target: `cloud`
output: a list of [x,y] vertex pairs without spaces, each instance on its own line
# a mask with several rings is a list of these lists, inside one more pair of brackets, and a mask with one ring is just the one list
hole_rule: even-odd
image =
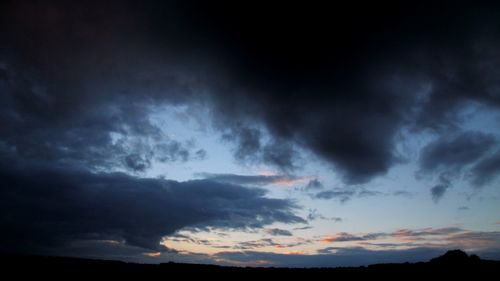
[[484,249],[486,250],[491,249],[491,250],[500,248],[500,231],[466,231],[468,232],[458,233],[447,238],[448,243],[455,245],[461,245],[461,247],[471,249]]
[[336,189],[325,190],[314,193],[310,193],[311,198],[316,199],[328,200],[335,199],[339,200],[342,204],[354,198],[363,198],[377,196],[384,196],[388,194],[382,192],[370,190],[363,188],[359,188],[355,189],[353,188],[349,189],[343,188],[334,188]]
[[312,179],[314,180],[310,180],[306,186],[305,185],[304,190],[318,190],[323,189],[323,184],[317,179]]
[[290,175],[248,175],[226,174],[197,173],[196,175],[201,177],[207,179],[219,182],[226,183],[241,185],[260,186],[270,185],[283,186],[289,186],[294,184],[298,184],[302,182],[306,181],[311,177],[301,177]]
[[[205,153],[190,140],[180,140],[172,138],[161,128],[150,119],[152,112],[159,106],[168,104],[167,100],[157,103],[140,95],[128,94],[126,99],[117,92],[125,91],[121,85],[111,89],[94,85],[97,81],[92,81],[82,78],[73,81],[71,77],[80,77],[79,70],[71,68],[60,72],[60,80],[53,81],[58,74],[45,65],[34,73],[28,69],[33,67],[17,61],[4,63],[5,78],[0,86],[5,94],[1,98],[3,108],[1,117],[10,125],[4,127],[0,133],[0,153],[7,156],[34,159],[59,163],[65,165],[79,165],[86,169],[114,171],[118,169],[133,172],[143,172],[151,167],[152,162],[182,162],[201,159]],[[131,84],[126,85],[132,90],[140,92],[144,90],[129,79]],[[108,77],[110,85],[115,83],[116,77]],[[176,82],[164,82],[175,88]],[[54,65],[65,68],[54,61]],[[103,67],[97,64],[96,68]]]
[[360,198],[367,197],[371,197],[375,196],[386,195],[383,192],[368,190],[365,189],[358,192],[358,197],[362,197]]
[[289,231],[284,229],[272,228],[274,229],[267,229],[265,232],[268,234],[272,236],[290,236],[294,235]]
[[253,241],[246,241],[238,243],[236,246],[230,247],[234,249],[244,250],[260,248],[265,247],[272,247],[279,246],[280,244],[271,239],[267,238],[257,240]]
[[408,229],[401,229],[389,234],[393,237],[401,240],[410,241],[414,241],[423,240],[427,237],[431,236],[443,236],[456,235],[454,234],[465,232],[465,230],[461,228],[457,227],[447,227],[443,228],[427,228],[414,230]]
[[500,150],[493,154],[481,160],[477,163],[470,169],[470,173],[468,175],[469,180],[474,186],[479,187],[483,186],[492,182],[497,178],[500,171]]
[[323,220],[327,220],[335,222],[342,222],[342,218],[338,217],[327,217],[319,213],[317,209],[309,209],[308,211],[307,220],[310,221],[319,220],[317,219]]
[[431,192],[432,198],[436,203],[441,199],[447,190],[448,189],[450,188],[450,185],[446,184],[437,184],[431,188]]
[[[336,12],[321,6],[287,5],[285,13],[282,5],[267,5],[265,9],[252,4],[241,10],[237,4],[223,1],[184,3],[177,2],[133,4],[121,1],[107,5],[92,3],[70,5],[52,2],[47,7],[35,1],[20,4],[14,1],[4,5],[1,16],[7,20],[3,34],[6,44],[1,53],[2,119],[6,125],[2,131],[2,139],[8,147],[16,147],[28,156],[50,154],[57,150],[81,151],[67,145],[87,134],[86,129],[92,127],[99,131],[89,134],[88,141],[93,144],[85,153],[86,162],[99,157],[99,152],[108,152],[109,143],[101,132],[119,131],[126,127],[136,135],[150,134],[147,105],[180,105],[209,107],[210,123],[235,146],[234,156],[241,161],[262,162],[289,171],[300,168],[302,152],[309,153],[329,164],[347,184],[365,183],[387,172],[403,160],[396,148],[399,133],[406,127],[440,133],[460,126],[459,114],[467,105],[476,104],[497,109],[500,103],[496,90],[498,86],[498,22],[493,3],[461,3],[451,7],[429,9],[426,4],[414,3],[411,10],[403,5],[369,4],[363,13],[356,5],[343,4]],[[140,171],[149,166],[147,154],[123,156],[127,168]],[[415,20],[425,18],[427,22],[415,25]]]
[[357,236],[346,232],[342,232],[332,236],[326,236],[321,238],[320,241],[324,243],[341,242],[362,241],[379,239],[387,236],[387,234],[383,233],[371,233],[360,236]]
[[[362,248],[367,247],[370,249],[379,248],[377,251],[381,249],[389,249],[393,250],[422,248],[435,249],[453,249],[460,248],[468,251],[481,252],[497,252],[500,247],[500,233],[496,231],[472,231],[457,227],[444,227],[440,228],[401,229],[391,232],[378,232],[357,234],[342,232],[332,235],[322,236],[318,241],[324,243],[337,243],[348,242]],[[319,254],[328,254],[345,248],[340,246],[331,246],[318,251]]]
[[359,247],[353,248],[332,248],[327,250],[322,254],[315,254],[311,255],[303,254],[294,254],[290,255],[266,252],[249,251],[233,252],[220,252],[214,256],[227,264],[244,264],[257,265],[257,261],[267,261],[267,264],[259,266],[275,266],[298,267],[328,267],[351,266],[359,266],[380,263],[389,263],[412,262],[427,261],[446,252],[445,248],[417,248],[402,250],[370,250]]
[[[361,235],[343,234],[344,240],[356,243],[359,246],[343,247],[330,246],[318,249],[315,253],[275,253],[244,249],[240,251],[223,251],[215,254],[211,257],[217,259],[220,263],[228,265],[275,266],[298,267],[325,267],[358,266],[381,263],[394,263],[427,261],[443,254],[450,249],[462,248],[483,258],[498,259],[500,246],[500,234],[496,232],[481,232],[469,231],[454,227],[447,227],[443,228],[429,228],[409,230],[401,230],[390,233],[369,233]],[[441,241],[423,240],[418,240],[389,243],[383,242],[372,243],[368,240],[384,239],[397,234],[403,234],[412,238],[439,237]],[[353,236],[354,240],[350,240]],[[266,261],[264,263],[258,261]]]
[[470,181],[476,186],[480,186],[486,183],[493,177],[492,172],[488,169],[495,171],[494,165],[484,163],[494,163],[493,157],[487,154],[499,143],[495,135],[483,133],[478,131],[462,131],[457,133],[445,135],[429,143],[421,150],[418,164],[420,169],[417,173],[417,177],[424,175],[438,175],[438,183],[431,188],[432,199],[437,203],[444,195],[448,189],[452,187],[452,179],[460,177],[463,173],[467,174]]
[[229,247],[229,248],[239,250],[252,250],[260,248],[269,247],[282,248],[280,249],[295,247],[311,243],[311,241],[307,239],[296,239],[295,241],[288,243],[283,243],[277,242],[274,240],[270,238],[262,238],[262,239],[250,241],[246,241],[237,243],[237,245]]
[[[107,249],[119,243],[121,251],[137,252],[141,249],[168,251],[158,246],[161,237],[186,227],[261,228],[275,222],[306,222],[293,213],[297,206],[287,200],[267,198],[264,190],[241,187],[244,183],[258,186],[296,181],[293,176],[273,177],[222,174],[196,181],[181,182],[143,178],[156,162],[181,163],[203,159],[208,153],[191,140],[176,138],[167,128],[155,122],[155,114],[177,107],[187,108],[195,116],[202,111],[208,114],[197,120],[221,138],[240,163],[273,165],[286,175],[316,161],[327,165],[347,185],[363,184],[385,174],[407,158],[397,147],[405,140],[402,131],[430,134],[437,138],[422,149],[418,163],[420,172],[450,180],[455,173],[465,172],[474,187],[494,182],[499,170],[499,153],[494,151],[498,137],[479,131],[464,131],[464,110],[474,107],[498,113],[500,76],[499,20],[496,3],[467,3],[429,8],[428,3],[396,4],[367,3],[362,11],[357,5],[342,4],[336,10],[314,5],[247,5],[242,10],[236,2],[216,1],[149,1],[138,3],[119,1],[69,3],[45,1],[2,2],[0,12],[3,21],[0,57],[0,154],[2,185],[2,244],[40,251],[53,248],[88,245],[93,241]],[[321,189],[315,180],[307,179],[312,198],[345,202],[355,197],[383,195],[376,190]],[[434,193],[437,201],[446,191],[440,178]]]
[[240,122],[235,125],[232,125],[224,129],[223,140],[232,142],[236,144],[234,155],[237,160],[243,163],[262,163],[280,168],[283,171],[289,173],[297,168],[297,163],[300,159],[300,157],[293,145],[284,139],[271,141],[263,142],[263,134],[260,129],[252,127],[252,125],[242,125]]
[[325,199],[323,200],[337,199],[341,202],[343,203],[349,201],[355,193],[355,191],[345,190],[338,190],[336,191],[332,190],[328,190],[326,191],[322,191],[315,194],[314,197],[316,199]]
[[322,238],[321,239],[320,241],[324,243],[341,242],[354,241],[358,241],[365,240],[361,237],[358,237],[348,233],[342,232],[337,235],[333,236],[326,236]]
[[318,241],[325,243],[341,242],[364,241],[368,241],[381,239],[388,238],[396,238],[400,240],[409,241],[420,241],[424,240],[428,237],[439,236],[449,237],[454,237],[454,235],[466,233],[472,234],[475,232],[468,232],[462,228],[456,227],[445,227],[443,228],[437,228],[411,229],[400,229],[393,232],[378,232],[368,233],[357,235],[351,233],[345,232],[341,232],[334,235],[329,235],[321,237]]
[[409,198],[413,198],[414,196],[414,194],[410,192],[402,190],[397,190],[399,191],[394,191],[393,194],[395,196],[399,196]]
[[1,190],[1,209],[0,222],[2,226],[2,249],[32,253],[60,249],[76,240],[109,240],[118,241],[126,245],[156,251],[164,249],[160,242],[163,236],[170,235],[185,227],[237,229],[258,229],[275,222],[290,223],[305,223],[303,219],[293,213],[298,207],[288,200],[266,198],[264,190],[214,182],[209,180],[197,180],[182,182],[149,178],[140,178],[120,173],[94,173],[68,166],[63,167],[46,164],[29,164],[13,161],[7,164],[3,162],[0,170]]
[[[480,51],[472,46],[481,42],[489,49],[498,44],[490,28],[487,33],[481,23],[489,26],[497,20],[474,17],[468,8],[453,10],[453,16],[444,18],[436,11],[413,5],[412,13],[401,7],[391,7],[392,14],[379,7],[377,14],[387,18],[397,17],[398,27],[380,22],[370,14],[359,15],[359,9],[348,7],[342,10],[345,16],[332,17],[314,9],[291,7],[289,15],[301,15],[309,19],[296,26],[295,16],[285,16],[269,6],[261,22],[248,29],[248,15],[239,13],[237,22],[244,31],[234,41],[228,38],[235,31],[216,24],[213,30],[221,30],[225,42],[241,48],[227,50],[230,70],[235,70],[233,77],[236,85],[229,87],[230,93],[240,91],[241,95],[224,95],[215,99],[220,119],[230,124],[236,116],[241,120],[256,119],[262,122],[273,137],[292,140],[333,165],[347,183],[361,183],[383,174],[400,161],[394,146],[396,136],[401,128],[409,123],[421,129],[437,130],[458,122],[457,114],[465,105],[476,102],[497,106],[498,98],[492,93],[499,80],[487,74],[497,72],[495,65],[478,54],[482,54],[497,62],[496,51]],[[277,23],[286,23],[279,39],[270,34]],[[429,19],[429,23],[415,26],[413,17]],[[377,35],[389,37],[382,42],[373,40]],[[227,12],[230,7],[212,7]],[[357,16],[355,24],[350,18],[351,13]],[[484,64],[491,65],[487,70],[478,66]],[[229,105],[233,107],[229,113],[223,110]],[[397,46],[386,43],[395,41],[400,42]],[[243,106],[234,108],[243,99]],[[333,38],[323,34],[336,33]],[[488,7],[474,7],[481,11]],[[336,32],[335,26],[344,26]],[[455,32],[447,32],[452,26]]]
[[447,135],[440,138],[426,145],[420,152],[419,164],[421,173],[430,173],[447,171],[452,172],[456,172],[461,171],[464,167],[477,161],[489,151],[497,141],[495,136],[477,131],[465,131],[457,134]]
[[305,230],[312,229],[313,227],[308,225],[307,226],[299,227],[294,228],[294,230]]

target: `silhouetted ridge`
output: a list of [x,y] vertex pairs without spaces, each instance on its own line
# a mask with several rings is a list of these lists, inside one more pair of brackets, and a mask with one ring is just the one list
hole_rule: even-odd
[[467,263],[479,261],[480,259],[477,255],[473,255],[469,256],[468,254],[461,250],[456,249],[458,250],[451,250],[447,252],[443,255],[436,258],[431,259],[430,262],[432,263],[447,264],[451,265],[452,264],[465,264]]
[[54,279],[67,280],[77,276],[83,280],[107,277],[115,279],[127,279],[134,278],[139,280],[148,279],[163,279],[168,280],[174,276],[182,276],[183,278],[206,277],[258,278],[285,279],[306,279],[319,278],[323,276],[333,276],[337,279],[344,278],[382,278],[387,279],[396,278],[400,280],[407,277],[424,279],[440,277],[460,279],[470,275],[475,280],[480,276],[500,276],[500,261],[484,260],[475,255],[470,256],[459,250],[454,250],[427,262],[392,264],[376,264],[368,266],[354,267],[320,268],[285,268],[281,267],[267,268],[237,267],[178,263],[146,264],[76,258],[33,256],[0,255],[0,263],[4,276],[28,277],[36,276]]

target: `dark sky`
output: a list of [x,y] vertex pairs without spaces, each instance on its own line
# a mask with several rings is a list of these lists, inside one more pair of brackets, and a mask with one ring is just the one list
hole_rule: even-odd
[[[350,264],[350,256],[402,261],[414,250],[423,259],[451,245],[498,257],[500,247],[497,177],[500,172],[499,112],[500,102],[500,6],[492,1],[352,1],[347,3],[244,1],[35,1],[3,1],[0,8],[0,195],[0,251],[117,258],[130,260],[160,257],[182,261],[255,264],[262,259],[276,264],[324,265],[324,259],[337,255],[338,264]],[[416,209],[431,206],[444,217],[437,223],[428,212],[410,222],[399,216],[382,218],[389,222],[378,229],[356,215],[376,205],[380,213],[402,205],[401,200],[410,200]],[[426,243],[415,243],[419,239],[398,240],[397,230],[419,231],[430,228],[439,233],[425,232]],[[332,227],[315,227],[314,218]],[[347,235],[364,239],[333,240]],[[324,241],[358,243],[326,245]],[[195,122],[198,129],[190,132],[188,124]],[[348,211],[331,209],[349,204]],[[460,231],[438,232],[453,226]],[[376,246],[367,243],[386,238]],[[290,239],[277,242],[274,236]],[[218,243],[206,238],[216,235]],[[307,235],[298,232],[310,227]],[[433,243],[446,240],[445,246]],[[488,247],[478,247],[482,240]]]

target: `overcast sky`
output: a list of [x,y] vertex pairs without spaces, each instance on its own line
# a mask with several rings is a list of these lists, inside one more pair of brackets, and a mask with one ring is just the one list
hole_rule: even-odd
[[332,266],[427,260],[450,249],[460,248],[485,258],[500,259],[500,6],[490,1],[390,1],[327,5],[310,1],[295,4],[246,1],[33,1],[1,1],[0,17],[0,252],[73,256],[156,263],[168,261],[253,266]]

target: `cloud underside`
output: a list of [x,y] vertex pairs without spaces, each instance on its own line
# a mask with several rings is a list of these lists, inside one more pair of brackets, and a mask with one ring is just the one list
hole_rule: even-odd
[[[346,183],[364,183],[386,172],[404,158],[396,148],[401,129],[429,130],[437,134],[461,128],[460,110],[472,104],[497,110],[499,104],[498,45],[498,9],[484,5],[462,4],[444,8],[415,3],[411,9],[395,4],[370,14],[346,5],[335,9],[288,6],[284,8],[271,5],[264,10],[252,5],[243,10],[226,1],[179,3],[175,2],[140,4],[121,1],[107,5],[96,3],[76,4],[28,2],[22,5],[14,1],[3,5],[8,24],[3,28],[6,44],[2,51],[0,65],[2,119],[5,125],[1,133],[4,149],[14,149],[22,156],[75,162],[102,167],[118,162],[127,169],[142,172],[155,160],[174,161],[204,157],[204,152],[179,143],[158,143],[158,129],[147,119],[149,107],[167,104],[210,107],[211,125],[219,130],[224,140],[234,143],[235,157],[243,161],[262,162],[290,171],[303,165],[300,150],[309,151],[336,169]],[[480,166],[486,175],[473,181],[478,184],[488,180],[498,169],[496,158]],[[120,134],[127,145],[116,145],[106,136],[110,131]],[[117,23],[127,21],[128,27]],[[97,9],[85,9],[89,4]]]
[[1,248],[5,251],[43,252],[60,250],[77,241],[108,240],[117,241],[126,245],[141,248],[145,251],[158,250],[167,250],[160,244],[162,237],[172,234],[185,227],[204,229],[234,229],[244,230],[259,229],[276,222],[289,223],[300,223],[305,221],[294,214],[297,206],[286,200],[266,198],[264,190],[254,188],[250,189],[235,185],[223,184],[207,180],[200,180],[181,182],[159,179],[138,178],[121,173],[91,173],[76,169],[35,165],[8,165],[2,163],[0,171],[0,179],[2,183],[0,190],[0,220],[2,228],[1,238]]

